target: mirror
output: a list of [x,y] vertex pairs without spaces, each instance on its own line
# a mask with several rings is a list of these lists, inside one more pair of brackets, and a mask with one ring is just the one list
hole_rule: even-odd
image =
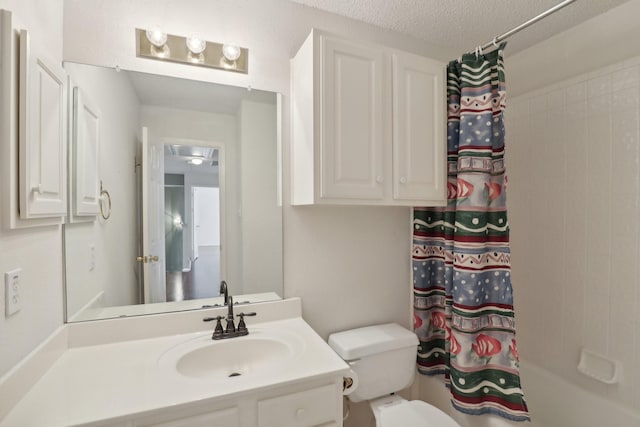
[[[74,93],[82,93],[83,105],[91,105],[98,126],[93,126],[91,144],[97,152],[97,166],[87,167],[70,140],[69,163],[69,189],[100,187],[97,191],[99,209],[93,215],[77,216],[72,209],[64,227],[66,308],[67,321],[71,322],[195,309],[221,304],[220,281],[225,280],[236,303],[248,303],[281,298],[282,292],[282,217],[280,197],[280,152],[278,132],[278,94],[216,84],[73,63],[64,63],[69,79],[70,130],[74,125]],[[83,181],[88,175],[92,178],[90,185]],[[81,169],[92,173],[72,173]]]

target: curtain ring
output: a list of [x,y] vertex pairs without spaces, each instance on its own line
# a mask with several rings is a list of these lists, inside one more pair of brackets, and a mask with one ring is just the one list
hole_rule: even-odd
[[[100,187],[100,196],[99,198],[100,212],[103,219],[108,220],[111,214],[112,203],[110,195],[108,191],[103,189],[103,185],[101,180]],[[105,210],[104,204],[104,200],[108,201],[107,202],[107,207]]]
[[476,60],[479,59],[479,46],[478,46],[475,48],[475,52]]
[[499,45],[497,43],[497,38],[499,37],[495,36],[492,41],[493,46],[497,49],[499,49]]

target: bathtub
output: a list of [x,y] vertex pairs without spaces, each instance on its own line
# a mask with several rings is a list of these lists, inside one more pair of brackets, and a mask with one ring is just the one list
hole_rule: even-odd
[[445,388],[442,378],[418,375],[416,379],[418,397],[438,407],[449,414],[463,427],[601,427],[605,426],[618,427],[640,427],[640,410],[632,410],[612,402],[598,395],[586,391],[556,376],[550,372],[535,365],[521,361],[521,378],[532,419],[532,423],[522,423],[512,422],[496,416],[471,416],[460,413],[452,408],[449,399],[449,391]]

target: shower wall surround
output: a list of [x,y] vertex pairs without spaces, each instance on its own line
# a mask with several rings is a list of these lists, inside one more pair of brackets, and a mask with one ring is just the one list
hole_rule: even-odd
[[[640,56],[521,95],[508,101],[507,116],[509,184],[513,274],[516,293],[519,350],[526,360],[582,388],[635,411],[640,400],[640,309],[639,265],[640,219]],[[576,368],[582,347],[622,363],[622,377],[619,384],[609,386],[582,375]]]

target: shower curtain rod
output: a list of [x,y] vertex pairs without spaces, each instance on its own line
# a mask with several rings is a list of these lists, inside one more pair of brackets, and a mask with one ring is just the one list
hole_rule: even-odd
[[[531,19],[516,27],[511,30],[506,32],[501,35],[496,37],[491,41],[479,47],[482,50],[494,46],[499,42],[513,35],[537,22],[561,9],[576,1],[577,0],[566,0],[562,2]],[[472,50],[467,53],[473,53],[477,50]]]

